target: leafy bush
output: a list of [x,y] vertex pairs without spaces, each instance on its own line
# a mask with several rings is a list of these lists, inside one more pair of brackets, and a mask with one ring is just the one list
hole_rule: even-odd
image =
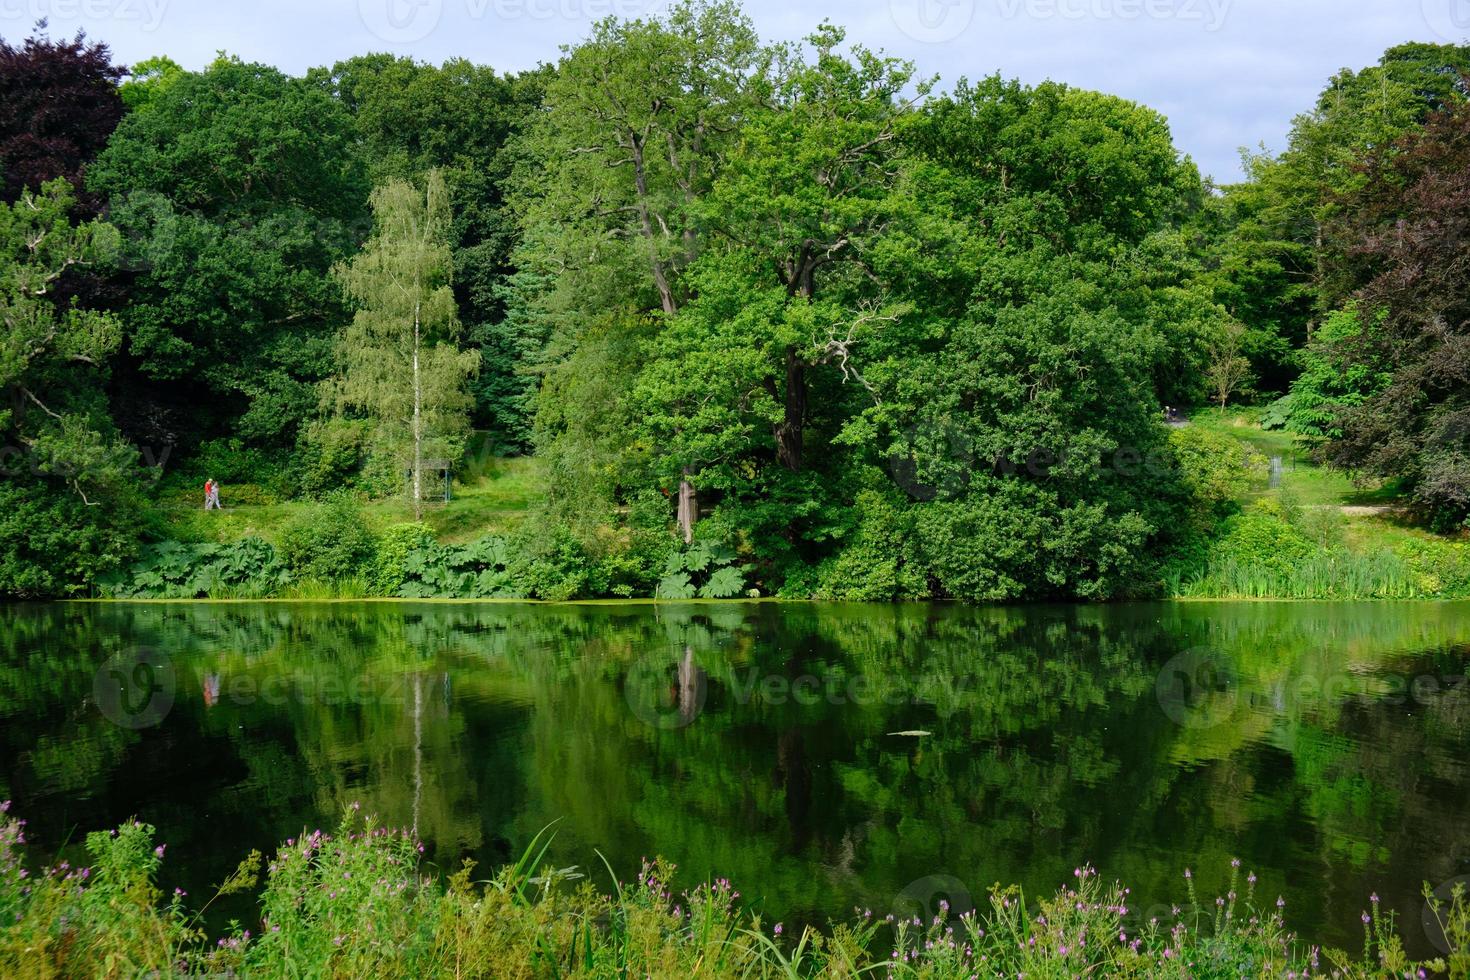
[[380,596],[397,596],[410,574],[407,566],[411,555],[421,551],[434,548],[436,543],[433,530],[424,523],[408,523],[389,526],[379,538],[371,584],[372,594]]
[[238,438],[210,440],[201,444],[187,463],[186,473],[202,486],[204,480],[212,478],[226,485],[271,485],[279,479],[281,467],[274,456],[258,448],[248,446]]
[[291,580],[290,572],[270,544],[260,538],[248,537],[226,544],[189,544],[167,541],[148,547],[141,558],[122,573],[110,577],[102,583],[103,594],[113,597],[130,598],[266,597],[274,594]]
[[1285,428],[1300,435],[1321,439],[1341,438],[1340,415],[1344,410],[1360,406],[1391,383],[1389,373],[1374,370],[1343,354],[1342,350],[1351,346],[1364,332],[1360,313],[1354,306],[1333,312],[1326,317],[1309,345],[1300,354],[1302,370],[1276,412],[1285,415]]
[[744,573],[734,565],[739,555],[727,545],[696,540],[692,545],[669,556],[655,593],[658,599],[727,599],[741,595],[745,589]]
[[136,822],[86,838],[92,868],[54,867],[24,878],[21,827],[0,806],[0,974],[7,976],[283,976],[411,978],[436,977],[700,977],[709,980],[839,978],[872,975],[901,980],[954,980],[976,976],[1171,978],[1335,975],[1350,980],[1446,973],[1454,979],[1470,976],[1470,906],[1461,887],[1449,901],[1427,900],[1452,950],[1447,958],[1416,964],[1407,957],[1389,915],[1372,899],[1360,956],[1303,946],[1285,929],[1280,904],[1257,903],[1254,877],[1233,869],[1226,894],[1203,906],[1189,880],[1188,909],[1173,925],[1128,920],[1129,892],[1119,884],[1104,885],[1091,867],[1077,868],[1071,882],[1037,904],[1015,887],[995,886],[980,908],[953,916],[945,903],[919,917],[904,909],[790,937],[738,904],[738,893],[723,879],[677,893],[665,862],[645,863],[634,881],[617,881],[608,896],[583,883],[580,870],[543,865],[551,840],[538,834],[518,862],[474,883],[470,865],[442,882],[422,868],[423,847],[412,833],[380,826],[351,807],[335,834],[315,830],[281,845],[267,863],[253,852],[218,891],[227,894],[253,888],[264,863],[259,924],[234,925],[212,944],[178,892],[160,909],[156,881],[166,848],[153,846],[153,828]]
[[1289,393],[1268,404],[1263,411],[1259,420],[1260,427],[1266,431],[1275,431],[1285,429],[1289,425],[1294,408],[1293,396]]
[[[268,506],[280,502],[280,495],[270,487],[252,483],[229,483],[221,480],[220,499],[222,507],[231,508],[238,506]],[[202,506],[202,485],[198,495]]]
[[114,572],[136,553],[136,513],[129,515],[113,504],[91,508],[72,492],[53,489],[42,483],[0,482],[0,596],[23,598],[48,598],[86,594],[99,579]]
[[1170,446],[1182,482],[1190,494],[1196,525],[1213,526],[1215,521],[1238,510],[1237,500],[1267,477],[1268,459],[1243,440],[1195,426],[1170,431]]
[[1146,562],[1146,545],[1152,530],[1140,514],[1130,511],[1115,513],[1105,504],[1065,503],[1047,489],[1013,480],[995,479],[988,492],[974,493],[954,501],[935,501],[917,513],[918,544],[926,564],[946,596],[978,602],[1065,597],[1108,599],[1125,591],[1142,575]]
[[928,589],[925,570],[914,553],[913,514],[894,495],[875,490],[864,490],[858,494],[854,507],[857,524],[852,532],[844,536],[842,549],[819,566],[814,593],[815,598],[863,601],[892,601],[927,597]]
[[510,566],[509,550],[503,538],[490,536],[464,546],[439,546],[431,542],[423,543],[406,553],[402,566],[403,578],[394,595],[407,598],[514,598],[519,596]]
[[1287,514],[1279,502],[1267,500],[1259,503],[1242,514],[1228,520],[1214,550],[1215,559],[1283,571],[1287,570],[1311,556],[1316,550],[1313,542],[1287,519]]
[[1448,541],[1422,540],[1399,548],[1398,556],[1406,565],[1415,578],[1415,585],[1420,594],[1429,597],[1448,599],[1470,599],[1470,544]]
[[292,457],[291,468],[294,488],[297,492],[312,496],[318,496],[362,486],[361,470],[368,455],[366,445],[369,435],[367,425],[361,421],[336,418],[313,423],[303,429]]
[[600,594],[592,580],[593,563],[589,558],[583,541],[569,528],[556,522],[543,513],[522,526],[510,538],[511,574],[523,596],[550,601],[563,601]]
[[324,504],[303,510],[286,523],[281,532],[281,553],[292,573],[301,578],[317,579],[329,582],[371,572],[376,553],[376,541],[363,516],[360,505],[352,495],[344,492],[335,494]]

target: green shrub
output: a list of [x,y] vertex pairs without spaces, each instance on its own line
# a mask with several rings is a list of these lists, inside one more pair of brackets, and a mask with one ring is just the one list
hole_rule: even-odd
[[488,536],[465,546],[438,546],[430,540],[409,551],[404,558],[402,580],[393,594],[406,598],[520,598],[510,566],[509,550],[504,540],[496,536]]
[[273,596],[292,579],[288,569],[269,543],[260,538],[249,537],[225,544],[191,544],[167,541],[147,547],[140,559],[121,573],[109,577],[100,584],[104,595],[121,598],[255,598]]
[[368,454],[365,447],[369,434],[369,427],[362,421],[333,418],[311,424],[303,429],[291,458],[291,481],[295,492],[311,496],[326,495],[349,488],[375,489],[363,481],[361,471]]
[[1125,592],[1142,576],[1147,563],[1147,543],[1153,530],[1138,512],[1115,512],[1104,503],[1064,503],[1053,491],[1016,480],[992,479],[983,488],[978,484],[962,499],[930,503],[916,513],[917,544],[924,563],[946,596],[976,602],[1062,598],[1107,599]]
[[1190,495],[1195,526],[1210,527],[1219,519],[1239,511],[1237,501],[1255,486],[1265,482],[1268,462],[1265,456],[1245,442],[1226,433],[1211,431],[1197,425],[1170,431],[1170,446],[1182,482]]
[[1242,514],[1227,520],[1221,536],[1212,549],[1211,562],[1216,563],[1231,562],[1239,566],[1255,567],[1279,574],[1286,573],[1315,553],[1317,549],[1313,542],[1289,521],[1283,507],[1277,501],[1263,501]]
[[260,486],[273,485],[279,480],[282,468],[275,454],[247,445],[238,438],[210,440],[200,444],[187,462],[181,473],[202,488],[203,482],[212,478],[227,486],[250,484]]
[[668,502],[656,490],[647,490],[630,498],[626,518],[621,527],[603,527],[593,533],[586,549],[593,564],[591,577],[604,594],[624,598],[649,595],[654,591],[670,556],[680,548],[680,542],[670,533]]
[[1421,540],[1399,548],[1398,555],[1413,575],[1416,588],[1423,596],[1447,599],[1470,599],[1470,543],[1434,540]]
[[0,482],[0,597],[44,598],[86,595],[99,579],[114,573],[136,554],[137,513],[128,513],[112,503],[90,508],[74,492],[49,487],[43,483]]
[[699,977],[706,980],[886,977],[892,980],[948,980],[984,976],[1152,978],[1338,976],[1348,980],[1426,975],[1430,970],[1460,979],[1470,974],[1470,906],[1461,887],[1449,901],[1427,900],[1449,943],[1449,958],[1415,963],[1408,958],[1389,914],[1373,898],[1359,955],[1306,947],[1287,932],[1280,907],[1255,895],[1255,878],[1233,865],[1225,896],[1202,902],[1188,882],[1188,910],[1171,923],[1131,921],[1129,891],[1119,884],[1105,885],[1090,867],[1077,868],[1070,882],[1036,903],[1015,887],[995,886],[973,911],[899,908],[891,915],[864,913],[848,924],[791,935],[740,905],[734,888],[724,879],[680,891],[666,862],[645,862],[634,881],[614,881],[611,895],[585,884],[581,870],[544,865],[550,839],[538,834],[517,863],[472,883],[470,866],[442,881],[423,866],[423,847],[411,832],[382,828],[352,805],[335,834],[316,830],[283,843],[267,861],[252,852],[218,891],[223,895],[254,888],[263,869],[259,926],[234,925],[211,943],[178,891],[164,907],[155,884],[166,849],[154,846],[152,827],[136,823],[86,837],[92,868],[51,868],[24,879],[21,828],[0,803],[0,976],[126,976],[370,977],[399,980],[446,976],[477,978]]
[[366,523],[359,502],[349,493],[340,492],[330,497],[326,503],[306,509],[290,519],[282,529],[280,537],[282,556],[293,574],[301,579],[315,579],[328,582],[372,573],[376,550],[376,539]]
[[661,578],[656,587],[655,598],[685,600],[697,597],[704,599],[725,599],[738,597],[745,592],[745,576],[736,565],[738,556],[734,549],[723,543],[696,540],[693,544],[670,555],[667,560]]
[[[280,502],[280,496],[273,488],[252,483],[228,483],[221,480],[220,497],[221,505],[226,508],[238,506],[269,506]],[[200,494],[202,508],[202,486]]]
[[844,536],[841,550],[819,566],[814,593],[815,598],[860,601],[891,601],[926,598],[928,593],[925,571],[915,554],[912,512],[893,495],[874,490],[863,490],[857,496],[854,507],[857,524],[852,532]]
[[550,601],[564,601],[599,594],[592,586],[591,563],[582,541],[569,529],[544,518],[536,518],[519,527],[511,539],[511,563],[509,574],[524,596]]
[[422,523],[405,523],[391,526],[384,531],[378,542],[371,583],[372,594],[379,596],[397,596],[409,577],[408,562],[416,553],[433,549],[436,545],[433,529]]

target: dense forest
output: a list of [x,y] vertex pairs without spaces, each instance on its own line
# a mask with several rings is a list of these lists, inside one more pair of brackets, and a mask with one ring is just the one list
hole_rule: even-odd
[[[1315,542],[1291,507],[1242,512],[1240,495],[1264,460],[1226,433],[1167,421],[1204,406],[1261,405],[1260,424],[1303,438],[1318,462],[1393,493],[1415,528],[1463,536],[1470,504],[1470,47],[1403,44],[1362,70],[1343,70],[1295,121],[1285,149],[1246,155],[1246,181],[1217,186],[1174,145],[1167,120],[1144,105],[1055,83],[933,78],[822,23],[803,44],[767,44],[730,0],[682,0],[660,19],[603,22],[552,65],[513,75],[458,59],[438,66],[378,53],[294,76],[224,55],[198,72],[161,57],[126,67],[86,36],[0,41],[0,453],[0,596],[275,594],[290,583],[335,582],[336,591],[383,595],[944,598],[983,600],[1156,597],[1233,563],[1306,559]],[[504,533],[437,541],[424,516],[446,465],[462,475],[509,456],[535,458],[534,507]],[[235,505],[298,504],[287,521],[221,542],[180,527],[171,505],[197,508],[204,479],[221,480]],[[379,527],[363,508],[390,497],[413,501],[403,520]],[[1419,591],[1453,573],[1414,566]]]

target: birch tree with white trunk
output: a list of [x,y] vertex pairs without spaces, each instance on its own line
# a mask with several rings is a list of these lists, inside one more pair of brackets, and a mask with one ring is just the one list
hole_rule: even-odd
[[478,372],[480,352],[458,347],[461,329],[451,288],[450,206],[442,174],[431,170],[422,188],[398,179],[378,187],[371,196],[375,220],[374,234],[354,260],[333,270],[346,293],[359,306],[352,323],[342,331],[337,347],[341,372],[331,383],[331,393],[339,410],[359,412],[375,422],[374,449],[391,457],[399,472],[407,468],[416,521],[422,518],[425,462],[432,458],[454,459],[462,454],[469,432],[469,413],[472,403],[467,383]]

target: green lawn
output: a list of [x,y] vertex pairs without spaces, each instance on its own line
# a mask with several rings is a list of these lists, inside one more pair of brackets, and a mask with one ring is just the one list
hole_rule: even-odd
[[[489,534],[507,532],[523,521],[542,492],[541,463],[531,458],[493,459],[454,483],[451,503],[424,503],[423,521],[432,527],[442,543],[463,543]],[[291,516],[314,505],[300,501],[266,504],[232,504],[228,484],[222,492],[223,511],[206,512],[194,501],[166,501],[160,504],[172,536],[178,540],[226,542],[254,535],[276,544],[278,532]],[[375,530],[414,520],[410,500],[401,497],[372,501],[365,505],[365,515]]]
[[1278,494],[1283,490],[1292,496],[1298,505],[1306,507],[1373,507],[1394,505],[1398,499],[1394,487],[1382,484],[1358,485],[1344,472],[1319,465],[1312,461],[1310,445],[1290,432],[1262,430],[1258,423],[1260,408],[1232,408],[1222,413],[1216,408],[1200,410],[1191,416],[1191,423],[1202,428],[1228,434],[1252,445],[1268,458],[1280,458],[1282,468],[1280,490],[1271,490],[1264,481],[1252,494],[1252,500]]
[[[1375,551],[1401,551],[1419,544],[1452,540],[1415,526],[1401,509],[1406,502],[1391,482],[1378,481],[1359,486],[1347,473],[1312,462],[1309,444],[1289,432],[1262,430],[1258,422],[1262,409],[1232,407],[1222,414],[1218,409],[1203,409],[1190,416],[1191,424],[1230,435],[1252,445],[1269,458],[1282,459],[1281,487],[1272,490],[1264,480],[1248,494],[1245,503],[1286,495],[1300,507],[1311,510],[1332,510],[1341,514],[1341,541],[1352,551],[1363,555]],[[1372,508],[1375,512],[1365,512],[1358,508]]]

